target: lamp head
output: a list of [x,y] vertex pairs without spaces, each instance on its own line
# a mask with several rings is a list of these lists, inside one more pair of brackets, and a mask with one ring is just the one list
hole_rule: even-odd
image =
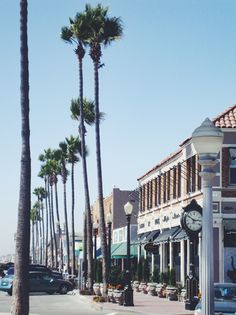
[[133,210],[133,204],[131,202],[127,202],[124,206],[124,210],[126,215],[131,215]]
[[112,223],[112,216],[111,212],[108,212],[106,216],[106,220],[108,224]]
[[96,220],[93,224],[93,229],[96,230],[97,230],[99,225],[97,221]]
[[200,126],[193,131],[192,136],[192,142],[197,154],[202,155],[211,155],[216,156],[219,152],[223,142],[223,133],[220,128],[216,127],[215,126],[213,122],[208,118],[206,118]]

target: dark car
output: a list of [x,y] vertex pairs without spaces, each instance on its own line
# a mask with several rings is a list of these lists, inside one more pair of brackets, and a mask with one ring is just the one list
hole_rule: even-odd
[[[44,292],[50,294],[56,293],[65,294],[68,292],[73,290],[73,285],[68,281],[55,277],[47,272],[35,271],[30,271],[29,274],[29,278],[30,292]],[[10,295],[12,295],[12,291],[14,282],[14,276],[12,275],[7,275],[7,276],[1,279],[0,282],[0,291],[4,291],[8,293]]]
[[[45,272],[51,274],[56,277],[60,279],[63,279],[63,277],[61,273],[56,271],[51,270],[51,269],[44,265],[38,264],[30,264],[29,267],[29,271],[38,271]],[[7,271],[6,275],[14,275],[14,267],[10,267]]]

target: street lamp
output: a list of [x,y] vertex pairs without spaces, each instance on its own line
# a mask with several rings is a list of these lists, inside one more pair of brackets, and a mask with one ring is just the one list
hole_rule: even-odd
[[214,314],[214,285],[213,252],[213,225],[212,202],[212,180],[215,175],[214,167],[217,163],[217,157],[223,142],[223,132],[218,128],[207,117],[200,127],[196,128],[192,134],[192,143],[199,157],[199,164],[203,167],[200,174],[203,180],[203,205],[202,240],[202,272],[201,283],[202,315],[210,315]]
[[109,212],[108,212],[106,217],[107,221],[108,229],[108,275],[110,275],[111,267],[111,232],[112,218],[112,214]]
[[130,224],[131,216],[133,209],[133,205],[131,202],[127,202],[124,206],[124,210],[126,215],[127,221],[127,268],[126,270],[127,284],[124,290],[124,306],[134,306],[133,301],[133,290],[131,284],[131,272],[130,253]]
[[96,282],[97,263],[96,257],[97,245],[97,240],[98,226],[99,226],[97,221],[96,220],[93,224],[93,228],[94,240],[94,278]]

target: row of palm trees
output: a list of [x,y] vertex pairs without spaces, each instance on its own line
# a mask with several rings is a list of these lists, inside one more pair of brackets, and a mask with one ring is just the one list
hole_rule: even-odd
[[[64,264],[63,259],[62,229],[59,212],[58,191],[58,176],[60,176],[63,185],[64,213],[64,219],[65,225],[63,229],[66,237],[66,269],[74,275],[76,273],[75,254],[75,213],[75,183],[74,174],[75,166],[82,156],[81,141],[79,137],[69,136],[64,141],[59,143],[59,147],[53,151],[51,148],[44,150],[44,154],[40,154],[39,159],[42,163],[39,176],[44,179],[44,187],[35,188],[34,193],[38,199],[33,206],[31,211],[32,235],[31,239],[32,255],[32,262],[43,263],[52,267],[62,269]],[[72,196],[71,219],[72,251],[70,251],[70,246],[68,222],[67,201],[67,191],[66,186],[69,174],[71,177],[71,188]],[[91,125],[95,123],[95,118],[94,103],[84,99],[83,105],[84,109],[84,120],[86,124]],[[80,101],[72,99],[71,104],[71,118],[78,120],[80,116]],[[48,244],[50,244],[50,254],[51,262],[48,261]],[[100,113],[100,119],[103,119],[103,113]],[[69,172],[68,165],[72,165]],[[70,259],[70,253],[72,253],[72,258]],[[70,260],[72,262],[70,268]],[[44,207],[46,211],[44,212]]]
[[[61,38],[68,43],[75,44],[74,50],[79,63],[79,132],[81,144],[81,156],[82,160],[85,198],[85,214],[84,225],[86,250],[84,249],[85,256],[84,261],[88,260],[87,269],[88,290],[92,291],[93,277],[92,236],[92,227],[87,168],[86,158],[85,127],[85,115],[83,91],[83,59],[85,55],[87,46],[89,49],[89,55],[92,59],[94,71],[94,91],[95,119],[96,149],[97,179],[98,193],[100,213],[100,225],[101,245],[103,260],[103,282],[105,289],[107,285],[107,250],[103,198],[103,185],[101,155],[100,134],[99,85],[99,70],[102,66],[101,62],[102,52],[102,48],[107,46],[122,36],[122,24],[120,18],[112,17],[108,17],[108,8],[104,7],[99,4],[93,8],[87,4],[84,11],[76,14],[74,19],[69,19],[70,23],[68,27],[63,27],[61,31]],[[28,0],[20,0],[20,60],[21,74],[20,79],[21,85],[20,89],[21,103],[21,137],[22,141],[20,186],[18,212],[18,218],[16,242],[15,273],[13,294],[14,294],[13,306],[11,313],[15,315],[27,315],[29,312],[29,298],[28,271],[30,248],[30,217],[34,216],[31,212],[31,167],[30,144],[29,95],[28,39]],[[57,210],[57,177],[52,170],[55,165],[54,160],[49,157],[51,153],[46,150],[41,157],[42,164],[41,175],[44,179],[45,183],[45,192],[47,192],[48,221],[51,226],[50,233],[55,233],[55,224],[51,212],[53,205],[53,184]],[[67,173],[61,160],[61,170],[65,188]],[[57,223],[60,227],[60,220],[59,213],[56,209]],[[33,208],[38,210],[41,204],[36,204]],[[72,205],[72,222],[73,220],[74,210]],[[34,217],[34,221],[37,221],[37,217]],[[56,241],[53,246],[57,246]],[[53,239],[52,234],[49,238]]]

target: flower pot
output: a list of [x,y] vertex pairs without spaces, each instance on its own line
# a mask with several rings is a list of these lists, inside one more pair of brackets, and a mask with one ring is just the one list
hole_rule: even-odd
[[98,283],[94,283],[93,286],[93,290],[95,295],[99,296],[103,295],[101,293],[100,287],[100,284]]

